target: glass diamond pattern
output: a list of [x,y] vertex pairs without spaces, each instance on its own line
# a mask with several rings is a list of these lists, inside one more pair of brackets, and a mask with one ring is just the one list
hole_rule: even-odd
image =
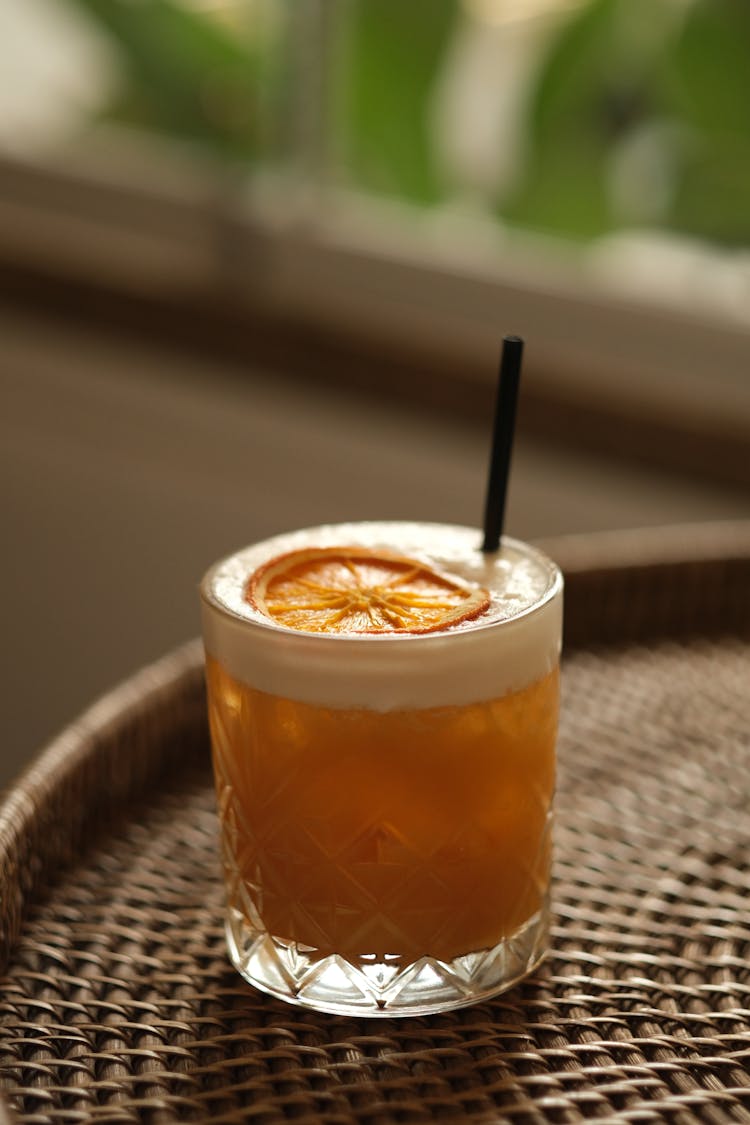
[[[210,718],[229,910],[227,926],[232,960],[246,978],[268,992],[327,1011],[424,1012],[471,1002],[523,977],[541,956],[545,939],[550,858],[557,674],[508,699],[464,708],[419,712],[408,742],[393,748],[386,737],[394,716],[366,712],[338,714],[264,696],[220,673],[218,684],[210,685]],[[454,741],[442,748],[439,739],[447,723]]]

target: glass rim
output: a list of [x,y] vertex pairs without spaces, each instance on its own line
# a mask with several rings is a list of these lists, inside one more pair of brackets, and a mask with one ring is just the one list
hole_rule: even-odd
[[545,607],[562,594],[564,589],[564,576],[558,564],[539,547],[513,537],[503,536],[503,542],[543,562],[550,573],[550,582],[536,600],[517,612],[490,620],[478,619],[427,632],[357,633],[328,633],[296,629],[271,621],[238,613],[219,599],[210,587],[216,572],[231,560],[242,554],[246,547],[234,552],[213,563],[205,573],[199,585],[200,600],[206,608],[224,617],[237,626],[272,637],[285,638],[290,642],[294,640],[311,647],[333,644],[342,646],[381,645],[394,645],[406,642],[428,644],[438,644],[449,638],[453,641],[488,631],[516,625],[543,611]]

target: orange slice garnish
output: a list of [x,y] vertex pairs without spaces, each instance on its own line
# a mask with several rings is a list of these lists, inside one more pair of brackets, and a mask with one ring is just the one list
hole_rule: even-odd
[[279,625],[307,632],[333,634],[418,634],[439,631],[477,616],[487,608],[490,601],[488,591],[436,570],[419,561],[366,548],[338,547],[304,549],[279,556],[264,564],[253,573],[246,587],[246,598],[256,609]]

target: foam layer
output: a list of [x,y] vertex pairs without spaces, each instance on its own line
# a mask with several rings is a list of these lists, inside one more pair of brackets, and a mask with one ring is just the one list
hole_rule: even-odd
[[[204,641],[207,653],[217,659],[232,676],[264,692],[330,707],[361,707],[378,711],[466,704],[517,690],[549,673],[559,658],[562,616],[562,578],[556,566],[537,549],[504,537],[501,552],[486,557],[481,551],[481,534],[475,529],[424,523],[352,523],[326,526],[280,535],[240,551],[210,568],[201,585]],[[323,635],[298,632],[270,622],[244,599],[247,579],[258,566],[281,553],[312,547],[363,546],[403,554],[489,590],[492,600],[485,614],[442,632],[418,635]]]

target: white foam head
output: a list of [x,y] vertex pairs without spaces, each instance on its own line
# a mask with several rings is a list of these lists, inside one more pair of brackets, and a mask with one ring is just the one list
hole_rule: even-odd
[[[562,618],[562,576],[553,562],[529,544],[503,537],[501,551],[487,556],[481,550],[481,534],[475,529],[440,524],[367,522],[323,526],[281,535],[242,550],[212,566],[201,583],[204,641],[207,653],[219,661],[231,676],[266,693],[330,707],[358,707],[380,711],[465,704],[501,696],[530,684],[553,669],[559,658]],[[418,560],[435,569],[452,574],[490,591],[490,606],[481,616],[439,632],[422,634],[330,635],[292,630],[270,621],[244,598],[248,578],[262,564],[279,555],[304,548],[358,546],[387,551]]]

